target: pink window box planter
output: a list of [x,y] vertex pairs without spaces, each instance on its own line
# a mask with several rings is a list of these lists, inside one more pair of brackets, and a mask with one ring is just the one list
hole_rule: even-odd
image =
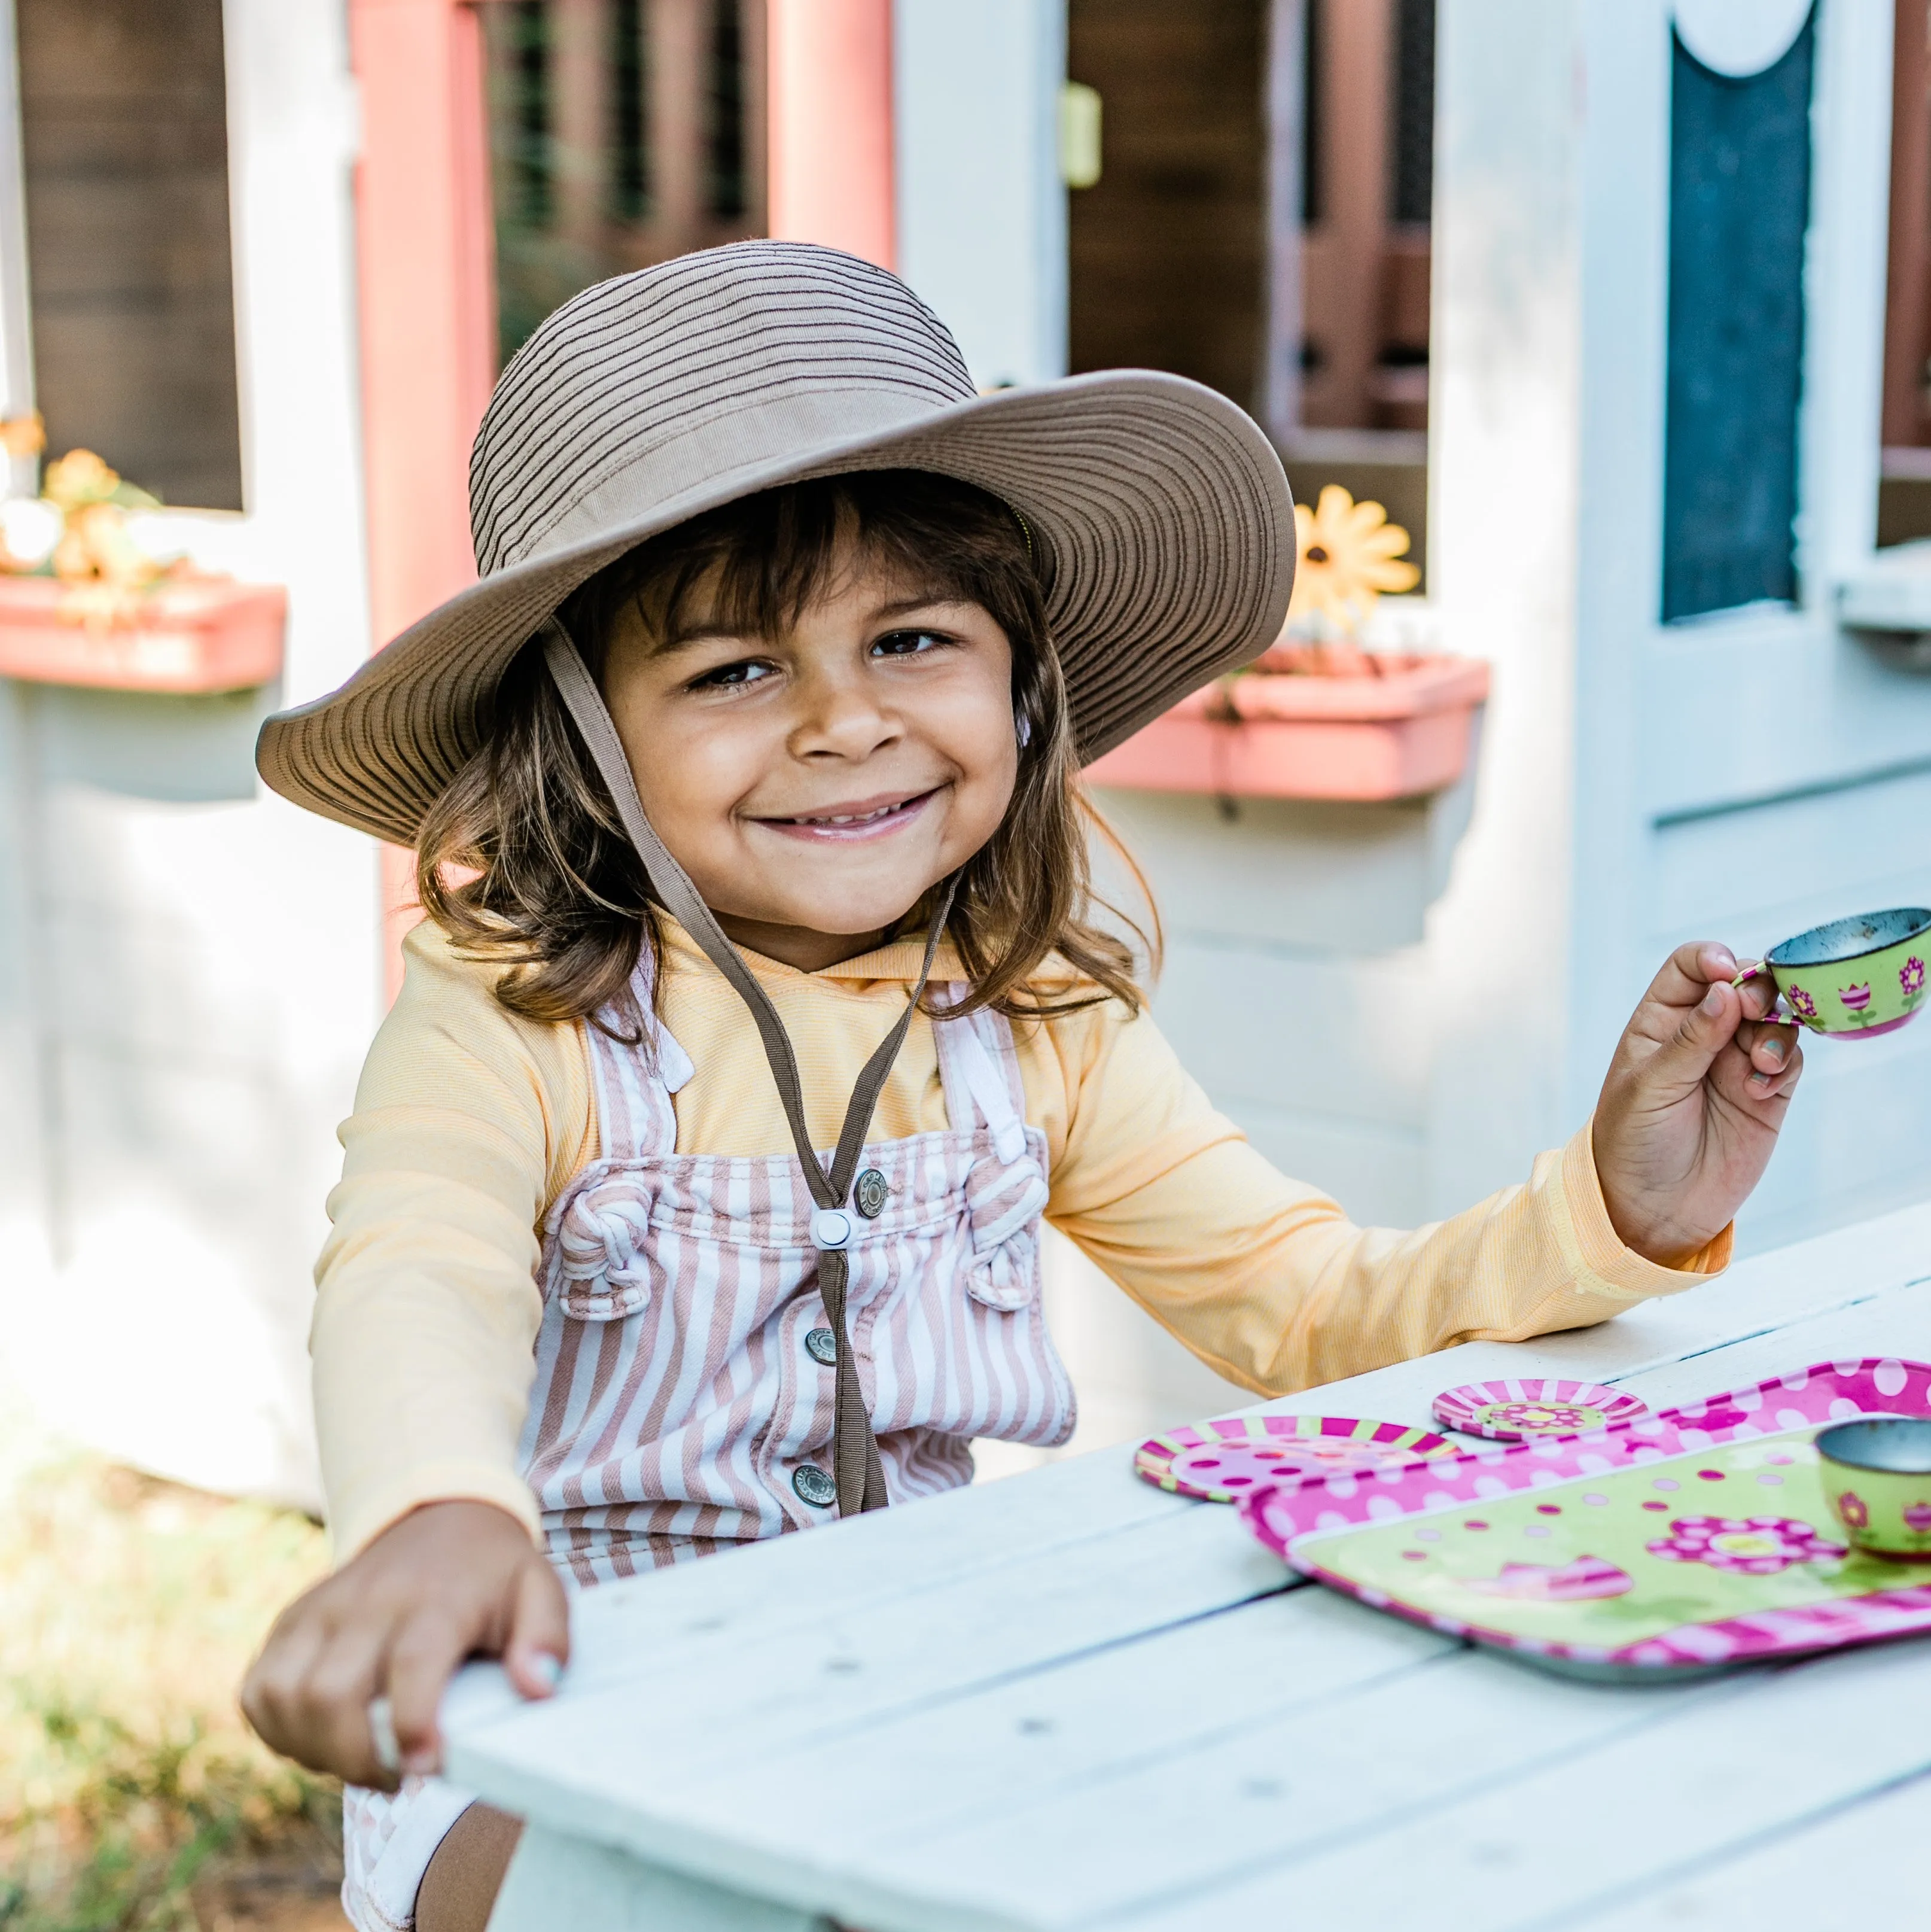
[[205,694],[259,687],[277,677],[283,664],[286,592],[278,586],[244,585],[217,578],[166,584],[144,598],[135,621],[97,626],[62,614],[75,586],[49,578],[0,578],[0,676],[41,682],[169,694]]
[[1317,676],[1251,673],[1193,694],[1087,769],[1087,780],[1097,785],[1215,795],[1365,801],[1417,796],[1447,788],[1462,775],[1471,752],[1475,712],[1489,695],[1489,667],[1482,661],[1438,655],[1375,655],[1379,676]]

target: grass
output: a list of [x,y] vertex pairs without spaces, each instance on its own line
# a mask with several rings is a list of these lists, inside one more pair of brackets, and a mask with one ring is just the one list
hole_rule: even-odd
[[322,1533],[299,1514],[214,1498],[73,1453],[57,1454],[0,1436],[0,1928],[12,1932],[308,1932],[344,1924],[331,1901],[340,1876],[337,1788],[273,1757],[248,1732],[234,1703],[240,1675],[277,1610],[325,1568]]

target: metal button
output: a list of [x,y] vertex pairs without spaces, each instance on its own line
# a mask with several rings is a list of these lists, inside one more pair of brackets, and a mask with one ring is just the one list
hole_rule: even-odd
[[883,1173],[875,1168],[867,1168],[857,1177],[854,1190],[854,1202],[859,1213],[868,1219],[875,1220],[882,1214],[892,1190]]
[[841,1250],[849,1243],[853,1231],[850,1217],[843,1210],[835,1208],[819,1208],[811,1216],[811,1232],[814,1246],[821,1251]]
[[804,1338],[805,1348],[815,1360],[826,1366],[835,1366],[837,1359],[837,1340],[833,1330],[828,1328],[814,1328],[807,1331]]
[[795,1492],[802,1501],[813,1508],[829,1508],[836,1502],[837,1491],[834,1478],[818,1466],[805,1462],[795,1469],[791,1481]]

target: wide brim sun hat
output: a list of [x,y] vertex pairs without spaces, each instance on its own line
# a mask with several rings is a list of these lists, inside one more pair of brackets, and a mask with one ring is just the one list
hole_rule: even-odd
[[400,633],[335,692],[268,718],[257,742],[258,769],[273,790],[327,818],[412,846],[424,814],[479,746],[490,699],[509,662],[576,588],[634,546],[705,511],[778,484],[842,473],[897,468],[934,472],[985,489],[1020,514],[1033,547],[1082,763],[1098,757],[1213,676],[1249,661],[1275,640],[1285,616],[1297,555],[1291,500],[1279,456],[1257,424],[1232,402],[1194,381],[1156,371],[1115,370],[979,394],[946,327],[896,276],[861,260],[810,244],[757,241],[705,250],[594,286],[553,314],[506,367],[475,438],[469,478],[478,580]]

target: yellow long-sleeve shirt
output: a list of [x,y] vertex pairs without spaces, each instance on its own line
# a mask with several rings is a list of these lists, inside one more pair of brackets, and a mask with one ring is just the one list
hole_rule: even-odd
[[[1727,1262],[1727,1232],[1681,1272],[1651,1264],[1621,1244],[1605,1210],[1585,1127],[1564,1150],[1539,1156],[1529,1178],[1446,1222],[1411,1232],[1356,1228],[1327,1196],[1280,1175],[1209,1104],[1150,1019],[1109,1004],[1016,1031],[1028,1114],[1049,1144],[1050,1220],[1204,1362],[1257,1393],[1279,1395],[1474,1338],[1511,1339],[1597,1323],[1639,1299],[1684,1288]],[[535,1279],[541,1227],[551,1202],[600,1148],[583,1030],[518,1020],[493,998],[496,970],[463,960],[427,924],[409,938],[404,988],[373,1045],[342,1138],[346,1157],[320,1260],[312,1342],[322,1468],[337,1552],[343,1560],[409,1509],[430,1500],[464,1497],[498,1503],[535,1528],[537,1510],[516,1467],[541,1305]],[[740,999],[680,928],[669,925],[659,1010],[697,1070],[675,1098],[679,1154],[755,1155],[790,1152],[792,1143],[760,1043]],[[795,1043],[814,1144],[832,1145],[856,1072],[901,1010],[923,948],[896,944],[814,974],[751,958]],[[901,1138],[947,1125],[931,1025],[918,1016],[880,1098],[871,1138]],[[958,968],[942,950],[933,977],[943,984]]]

